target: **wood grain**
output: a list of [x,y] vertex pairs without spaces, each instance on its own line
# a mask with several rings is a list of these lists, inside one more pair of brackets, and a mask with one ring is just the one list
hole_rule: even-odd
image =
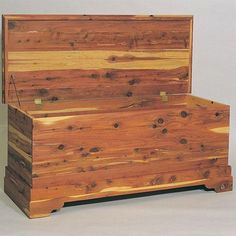
[[230,168],[223,166],[216,166],[211,168],[203,166],[200,170],[196,168],[176,171],[168,171],[154,174],[142,173],[142,176],[130,175],[127,171],[124,176],[119,178],[115,177],[111,179],[109,173],[105,176],[98,178],[94,175],[89,178],[77,175],[77,179],[70,178],[65,185],[57,186],[56,188],[45,184],[46,188],[34,188],[32,198],[33,202],[45,200],[45,191],[49,195],[47,200],[63,197],[71,201],[79,199],[87,199],[92,198],[97,195],[102,196],[106,196],[117,195],[126,193],[150,191],[161,189],[172,188],[183,186],[194,185],[202,185],[207,180],[211,178],[228,177],[230,174]]
[[[180,67],[188,66],[189,55],[189,51],[176,51],[144,52],[109,51],[104,50],[100,51],[96,50],[97,51],[57,51],[37,52],[33,51],[27,52],[9,52],[8,55],[9,63],[8,67],[10,72],[50,70],[55,70],[82,69],[86,70],[95,69],[143,69],[156,69],[161,70],[176,69]],[[52,61],[48,63],[51,59]]]
[[[62,207],[64,202],[127,194],[196,185],[205,185],[219,192],[232,189],[232,183],[231,170],[228,166],[228,143],[229,107],[219,103],[189,95],[168,95],[168,102],[163,102],[160,96],[139,97],[104,99],[91,99],[75,101],[63,101],[56,103],[47,102],[40,106],[30,103],[22,103],[23,108],[27,112],[21,112],[9,104],[10,117],[20,125],[22,120],[29,121],[24,123],[27,132],[22,133],[24,129],[15,125],[9,127],[9,142],[15,144],[9,146],[8,170],[11,174],[11,181],[8,173],[5,181],[6,191],[24,211],[30,218],[48,216],[52,210]],[[31,188],[29,205],[25,208],[25,196],[20,197],[14,190],[14,178],[18,181],[17,189],[27,186]],[[32,152],[27,148],[32,139]],[[11,116],[14,112],[18,116]],[[10,185],[13,190],[9,190]]]
[[8,107],[8,167],[29,185],[31,185],[32,181],[32,134],[33,122],[30,116],[16,108],[15,108],[10,105]]
[[88,20],[84,21],[73,21],[59,20],[55,21],[51,20],[45,21],[32,20],[19,21],[9,20],[8,26],[9,32],[9,51],[40,50],[45,50],[49,51],[54,50],[87,50],[85,49],[98,50],[100,49],[105,50],[148,50],[163,49],[167,48],[172,49],[184,49],[189,48],[189,20],[168,20],[164,21],[156,19],[155,21],[142,20],[136,21],[136,19],[126,20],[114,20],[110,19],[95,21]]
[[[82,99],[86,98],[126,96],[127,93],[136,96],[158,94],[161,90],[170,93],[186,93],[191,91],[192,17],[186,16],[168,16],[164,17],[152,16],[63,16],[37,16],[12,16],[3,16],[5,38],[3,45],[5,58],[4,63],[5,70],[4,77],[4,99],[14,105],[18,95],[20,102],[33,101],[36,97],[47,101],[54,98],[61,99]],[[41,80],[37,81],[40,76]]]
[[[222,105],[209,102],[211,104],[203,110],[202,105],[206,103],[205,100],[195,99],[198,102],[191,104],[187,103],[188,99],[182,96],[182,102],[170,105],[172,101],[180,102],[180,100],[171,100],[165,106],[170,108],[159,107],[158,103],[153,106],[151,105],[147,108],[138,108],[132,109],[132,107],[124,112],[115,110],[110,113],[103,113],[107,110],[104,110],[98,115],[99,108],[95,109],[93,114],[85,114],[81,110],[80,115],[40,118],[34,119],[34,160],[33,173],[38,177],[44,175],[69,173],[105,170],[108,171],[127,167],[126,171],[129,172],[137,166],[143,165],[149,172],[152,167],[157,171],[162,171],[161,166],[162,161],[165,168],[171,169],[171,163],[176,163],[172,166],[177,168],[178,164],[182,169],[182,164],[191,161],[197,160],[196,166],[203,160],[216,161],[217,158],[224,158],[223,164],[227,162],[228,150],[228,135],[226,127],[228,126],[229,115],[227,107]],[[225,132],[214,132],[223,127]],[[157,123],[161,118],[164,123]],[[184,118],[182,113],[187,114]],[[220,110],[221,114],[216,116]],[[182,144],[183,139],[186,143]],[[96,104],[94,101],[90,104]],[[54,138],[56,133],[57,139]],[[184,100],[187,105],[184,105]]]
[[52,211],[60,209],[67,202],[184,187],[201,185],[219,192],[232,191],[232,183],[231,168],[228,164],[229,120],[230,106],[191,95],[192,31],[192,16],[105,16],[11,15],[3,17],[4,77],[4,98],[8,106],[8,161],[4,184],[4,190],[28,217],[33,218],[49,216]]

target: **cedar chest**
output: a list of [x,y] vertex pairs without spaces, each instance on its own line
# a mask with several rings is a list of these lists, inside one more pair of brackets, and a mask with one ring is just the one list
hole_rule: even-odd
[[232,190],[231,168],[228,164],[229,106],[213,101],[191,95],[192,68],[192,16],[159,16],[55,15],[4,15],[3,22],[3,100],[8,106],[8,162],[5,175],[5,191],[8,195],[28,217],[32,218],[48,216],[53,211],[62,207],[67,202],[144,192],[200,185],[219,192]]

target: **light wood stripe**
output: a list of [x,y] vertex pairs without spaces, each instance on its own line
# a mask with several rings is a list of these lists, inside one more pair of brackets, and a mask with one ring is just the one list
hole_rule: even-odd
[[177,186],[193,184],[196,183],[206,181],[206,179],[200,179],[198,180],[188,181],[178,182],[174,183],[162,184],[158,186],[156,185],[152,186],[138,187],[135,188],[131,186],[116,187],[112,187],[106,188],[100,191],[101,193],[108,192],[126,192],[136,190],[134,191],[147,190],[158,189],[165,188],[169,188]]
[[44,125],[49,125],[49,126],[54,124],[60,121],[64,121],[68,119],[70,119],[76,116],[64,116],[60,117],[60,116],[58,117],[51,117],[44,119],[46,118],[40,118],[34,119],[35,124],[36,122],[40,123]]
[[209,130],[215,133],[228,134],[229,132],[229,127],[227,126],[225,127],[220,127],[211,129]]
[[[113,187],[105,188],[98,192],[94,193],[90,193],[77,195],[67,196],[67,198],[71,199],[82,198],[80,197],[91,196],[96,195],[100,193],[117,192],[130,192],[137,191],[137,192],[145,190],[155,190],[166,188],[173,188],[179,186],[181,186],[196,185],[198,182],[200,186],[200,184],[205,182],[208,179],[197,179],[199,180],[186,181],[173,183],[157,185],[152,186],[136,187],[136,188],[131,186]],[[47,199],[32,201],[32,203],[41,202],[46,202],[52,200],[52,198],[48,198],[50,199]]]
[[111,51],[103,51],[99,50],[97,51],[54,51],[10,52],[8,53],[9,65],[9,71],[13,72],[28,71],[58,70],[77,69],[101,69],[99,68],[108,69],[173,69],[189,65],[189,50],[167,50],[148,52],[143,52]]
[[66,109],[52,110],[43,110],[29,111],[28,113],[32,115],[39,114],[47,113],[49,114],[53,113],[70,112],[74,112],[87,111],[91,111],[98,110],[98,108],[94,107],[86,107],[88,108],[84,107],[86,108],[70,108]]

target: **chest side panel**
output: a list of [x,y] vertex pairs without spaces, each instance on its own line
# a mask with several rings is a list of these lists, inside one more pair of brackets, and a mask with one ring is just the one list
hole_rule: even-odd
[[121,96],[138,96],[159,94],[161,90],[170,93],[190,93],[191,86],[192,17],[142,16],[19,16],[4,16],[3,20],[4,34],[4,98],[5,102],[31,101],[37,98],[54,102],[61,100],[92,98],[107,98]]

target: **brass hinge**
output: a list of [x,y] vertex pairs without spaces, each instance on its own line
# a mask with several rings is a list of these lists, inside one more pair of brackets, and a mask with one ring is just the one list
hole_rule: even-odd
[[34,98],[34,103],[37,105],[42,105],[42,99],[40,98],[36,98],[35,100]]
[[164,91],[160,91],[161,101],[163,102],[167,102],[168,101],[168,97],[166,92]]

